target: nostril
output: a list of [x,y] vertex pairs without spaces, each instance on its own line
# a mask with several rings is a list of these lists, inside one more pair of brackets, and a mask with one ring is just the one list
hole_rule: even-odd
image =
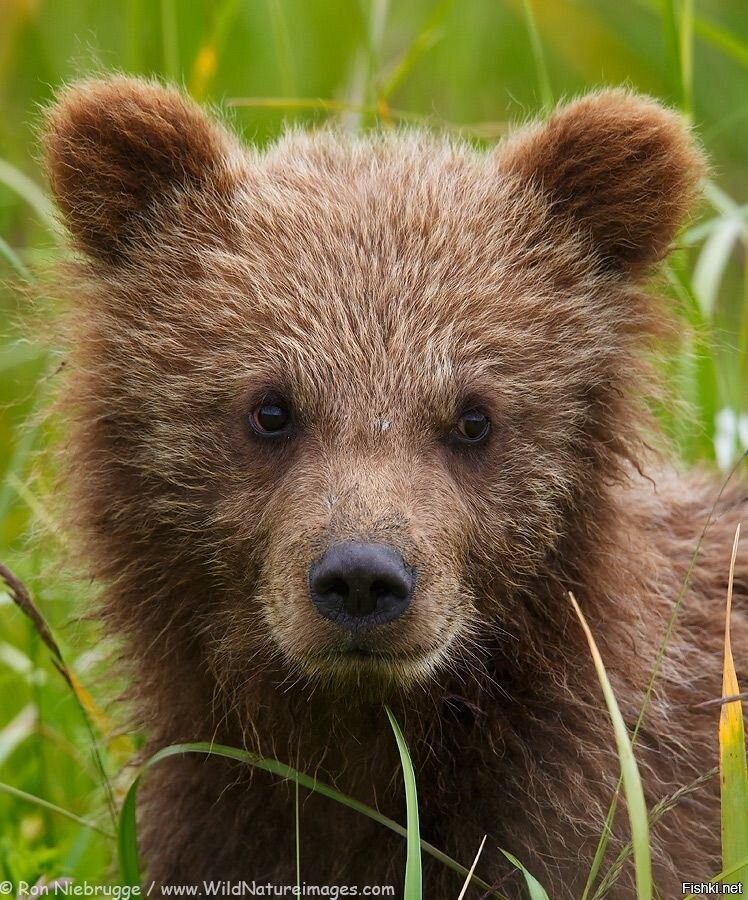
[[396,550],[388,545],[345,542],[333,546],[309,568],[309,590],[311,598],[320,613],[342,625],[358,629],[390,621],[403,613],[409,604],[414,586],[414,574]]
[[383,599],[389,596],[393,596],[398,599],[403,599],[409,592],[408,586],[403,582],[394,579],[390,581],[376,580],[372,582],[370,590],[373,597],[379,600]]
[[348,584],[343,578],[337,577],[333,577],[326,579],[322,579],[318,582],[317,591],[321,594],[326,594],[332,596],[337,596],[344,600],[350,595],[350,589]]

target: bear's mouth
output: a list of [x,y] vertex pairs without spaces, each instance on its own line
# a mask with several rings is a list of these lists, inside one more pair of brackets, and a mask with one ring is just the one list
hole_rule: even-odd
[[398,660],[413,660],[422,657],[424,653],[396,653],[390,650],[372,650],[366,647],[351,647],[346,650],[339,650],[327,655],[330,660],[341,659],[380,660],[387,662]]
[[338,661],[379,661],[384,662],[407,661],[416,661],[426,656],[425,651],[398,652],[389,650],[375,649],[357,646],[331,651],[322,655],[323,660],[334,663]]

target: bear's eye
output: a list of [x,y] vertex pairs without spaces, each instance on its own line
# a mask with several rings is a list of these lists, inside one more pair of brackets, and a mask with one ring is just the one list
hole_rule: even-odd
[[490,430],[490,421],[486,414],[478,409],[469,409],[461,415],[454,430],[454,434],[457,439],[463,442],[470,443],[478,443],[484,440],[487,436]]
[[250,425],[255,433],[262,436],[273,436],[282,434],[286,432],[291,422],[291,414],[289,408],[282,400],[274,399],[266,399],[250,413]]

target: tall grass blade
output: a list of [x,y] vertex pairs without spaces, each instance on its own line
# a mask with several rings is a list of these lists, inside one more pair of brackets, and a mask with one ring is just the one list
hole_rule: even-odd
[[[360,107],[367,105],[375,107],[378,116],[380,108],[386,109],[386,101],[380,99],[378,92],[381,55],[382,46],[389,10],[389,0],[368,0],[367,25],[365,35],[365,44],[357,49],[353,62],[348,86],[346,94],[350,102]],[[341,118],[344,129],[351,133],[357,132],[364,122],[364,116],[358,112],[346,112]]]
[[301,896],[301,858],[300,835],[300,809],[299,786],[298,780],[295,780],[295,842],[296,884],[298,895]]
[[38,712],[35,704],[29,703],[6,725],[0,731],[0,767],[2,767],[8,758],[30,737],[36,734],[38,723]]
[[34,409],[28,418],[23,428],[19,429],[20,434],[0,481],[0,524],[3,523],[17,496],[15,482],[24,472],[30,455],[40,431],[38,412],[46,400],[46,392],[41,390],[40,395],[34,404]]
[[416,65],[419,59],[437,44],[445,34],[441,26],[444,20],[454,4],[454,0],[441,0],[434,8],[422,28],[412,40],[380,90],[380,100],[387,100],[401,85]]
[[689,121],[692,119],[693,67],[693,39],[694,19],[693,0],[681,0],[679,31],[680,79],[683,102],[683,111]]
[[570,599],[584,631],[613,726],[627,804],[633,848],[636,882],[637,900],[652,900],[652,878],[648,818],[642,783],[634,755],[632,744],[601,657],[590,628],[573,594],[569,593]]
[[[746,765],[745,733],[741,701],[732,701],[721,706],[719,726],[721,801],[722,864],[724,869],[729,869],[748,857],[748,771]],[[740,536],[740,528],[738,524],[732,550],[727,593],[724,647],[723,696],[740,694],[732,653],[730,627],[734,572]],[[736,871],[722,883],[732,884],[748,882],[748,866]]]
[[19,277],[28,282],[32,281],[31,274],[18,255],[6,240],[0,236],[0,256],[5,260]]
[[[700,16],[693,16],[693,33],[724,53],[742,66],[748,69],[748,42],[736,33],[726,28]],[[638,6],[652,14],[662,16],[665,8],[665,15],[671,17],[674,13],[671,0],[636,0]]]
[[161,0],[160,6],[161,18],[162,56],[164,72],[170,80],[176,82],[180,80],[178,31],[177,26],[177,7],[176,0]]
[[704,243],[693,271],[692,284],[703,314],[708,320],[713,317],[721,283],[735,245],[746,225],[737,216],[720,219]]
[[382,50],[390,7],[390,0],[369,0],[370,10],[367,31],[367,48],[369,56],[369,66],[367,86],[367,98],[376,99],[376,88],[381,60]]
[[52,539],[56,541],[64,548],[69,549],[69,540],[66,532],[47,507],[46,503],[31,490],[25,480],[21,480],[15,473],[8,473],[7,478],[7,484],[26,505],[38,522]]
[[[739,363],[738,380],[738,389],[742,398],[739,412],[744,413],[748,412],[748,228],[741,235],[742,252],[743,284],[742,311],[738,339],[738,359]],[[741,416],[740,421],[744,422],[742,436],[743,443],[748,449],[748,416]]]
[[127,62],[127,69],[134,74],[143,71],[143,45],[141,24],[143,20],[143,0],[127,0],[126,7],[126,43],[125,58]]
[[32,208],[54,237],[60,238],[61,230],[52,205],[42,189],[30,178],[6,160],[0,159],[0,183],[4,184],[20,197]]
[[696,17],[694,21],[694,30],[697,35],[719,49],[726,55],[730,57],[748,70],[748,42],[734,33],[712,22],[701,17]]
[[[620,776],[619,781],[607,814],[589,873],[582,893],[581,900],[587,900],[599,874],[607,849],[609,839],[612,835],[612,828],[617,808],[617,801],[621,784]],[[599,889],[593,897],[599,897],[602,889],[602,883]]]
[[402,732],[394,716],[389,708],[385,707],[388,718],[397,742],[405,783],[407,834],[407,852],[404,894],[405,900],[422,900],[422,876],[419,820],[416,780],[411,758]]
[[[137,849],[136,797],[140,782],[146,771],[162,761],[177,756],[194,753],[232,759],[287,780],[296,781],[299,785],[328,798],[376,822],[402,837],[407,839],[407,829],[395,821],[385,816],[375,809],[275,759],[265,758],[241,749],[205,742],[173,745],[160,750],[141,765],[129,789],[122,807],[119,823],[120,872],[123,883],[135,886],[141,883]],[[423,851],[442,864],[464,878],[470,874],[468,869],[426,841],[420,839],[420,846]],[[504,896],[476,875],[471,875],[471,882],[495,900],[507,900]]]
[[122,883],[126,885],[139,888],[141,884],[141,876],[138,852],[137,837],[136,812],[137,795],[136,790],[139,781],[137,779],[126,795],[120,811],[120,815],[117,839],[120,876]]
[[225,40],[231,26],[234,21],[239,10],[239,0],[223,0],[223,2],[213,10],[213,23],[208,36],[200,48],[194,60],[189,80],[189,91],[197,100],[203,100],[206,96],[211,83],[216,75]]
[[523,874],[529,895],[530,900],[549,900],[548,895],[540,883],[524,866],[517,858],[505,850],[501,849],[502,854]]
[[270,16],[277,61],[281,79],[282,90],[286,96],[293,96],[296,92],[296,80],[287,24],[281,0],[267,0],[268,11]]
[[679,108],[684,111],[686,105],[682,75],[681,45],[679,31],[679,19],[676,4],[677,0],[661,0],[660,7],[664,53],[664,59],[667,77]]
[[101,827],[97,824],[85,819],[66,809],[36,796],[4,783],[0,783],[0,793],[4,793],[24,802],[32,804],[42,809],[53,813],[74,822],[84,828],[97,832],[111,840],[115,838],[114,834]]
[[33,600],[25,584],[6,567],[0,563],[0,580],[6,584],[11,598],[30,621],[36,633],[50,652],[53,664],[68,685],[80,711],[91,743],[91,749],[97,769],[101,778],[113,824],[116,822],[116,817],[112,787],[104,763],[98,739],[93,726],[89,710],[94,701],[87,692],[82,690],[81,684],[66,663],[62,653],[43,615]]
[[[665,814],[673,809],[685,798],[696,791],[700,790],[705,784],[718,774],[718,768],[714,767],[689,783],[679,788],[669,795],[659,801],[652,809],[649,816],[650,829]],[[624,865],[634,851],[631,840],[624,845],[602,880],[595,896],[600,898],[607,897],[610,891],[623,869]]]
[[6,584],[11,598],[19,608],[32,623],[37,634],[52,655],[55,665],[61,668],[63,677],[68,678],[65,670],[61,651],[46,622],[41,612],[33,601],[27,588],[8,568],[0,563],[0,579]]
[[711,179],[705,179],[703,183],[703,192],[705,197],[712,207],[721,215],[725,217],[734,216],[740,216],[742,207],[730,195]]
[[535,68],[535,73],[543,109],[548,114],[553,109],[554,99],[542,44],[533,7],[532,0],[522,0],[523,10]]

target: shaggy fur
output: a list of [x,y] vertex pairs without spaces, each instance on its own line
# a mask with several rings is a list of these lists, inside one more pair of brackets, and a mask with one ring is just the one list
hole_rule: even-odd
[[[71,426],[67,472],[73,521],[81,523],[91,572],[102,586],[102,617],[123,645],[137,727],[149,735],[149,749],[184,740],[216,740],[287,760],[402,821],[405,804],[396,748],[382,706],[387,701],[404,728],[418,775],[423,837],[467,865],[488,832],[478,874],[513,899],[524,890],[498,847],[519,857],[556,898],[579,897],[619,773],[611,729],[585,641],[566,594],[573,589],[598,641],[623,713],[632,727],[688,565],[719,488],[711,477],[676,473],[649,449],[647,348],[667,327],[665,314],[638,285],[665,253],[693,201],[702,157],[675,115],[647,99],[619,91],[588,95],[487,153],[440,137],[410,132],[353,138],[329,132],[287,134],[263,153],[244,149],[178,92],[152,83],[115,78],[66,89],[48,116],[46,143],[51,184],[80,255],[68,266],[70,358],[64,398]],[[216,759],[188,757],[163,763],[150,774],[139,814],[148,872],[158,883],[240,878],[295,883],[293,793],[275,779]],[[733,531],[747,504],[744,488],[725,493],[704,542],[636,745],[650,807],[690,784],[716,764],[716,713],[693,705],[719,696],[724,598]],[[307,591],[308,567],[332,542],[353,539],[388,542],[417,570],[418,588],[409,613],[367,636],[368,659],[345,656],[348,638],[315,611]],[[401,884],[405,842],[378,826],[314,794],[301,807],[301,874],[309,883]],[[664,897],[678,896],[681,879],[705,880],[719,869],[718,784],[714,778],[684,794],[653,830],[655,878]],[[261,440],[246,425],[251,410],[269,394],[289,400],[295,421],[286,439]],[[487,443],[468,447],[453,440],[454,422],[470,406],[484,409],[493,423]],[[733,630],[738,662],[747,650],[745,550],[738,563]],[[455,898],[459,877],[425,858],[426,897]],[[611,861],[628,836],[624,812],[616,821]],[[610,896],[631,897],[632,872],[625,868]]]

